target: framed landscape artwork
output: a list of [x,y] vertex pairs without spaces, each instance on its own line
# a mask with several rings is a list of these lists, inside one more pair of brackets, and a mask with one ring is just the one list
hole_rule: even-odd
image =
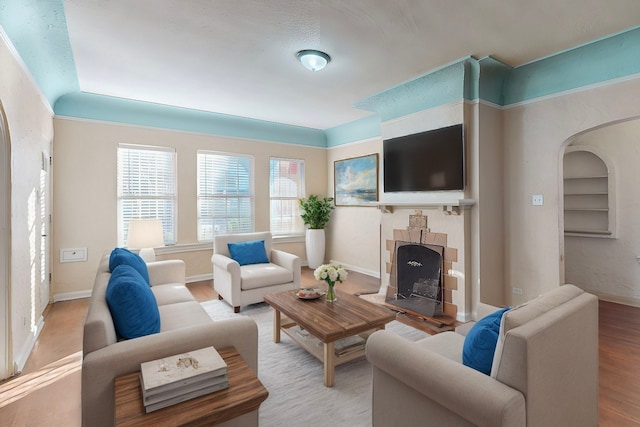
[[334,197],[336,206],[368,206],[378,201],[378,153],[369,155],[336,161],[334,163]]

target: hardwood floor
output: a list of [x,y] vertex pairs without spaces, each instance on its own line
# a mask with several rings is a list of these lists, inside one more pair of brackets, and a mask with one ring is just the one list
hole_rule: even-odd
[[599,400],[600,426],[640,426],[640,308],[627,306],[604,301],[599,302],[599,320],[600,374],[599,381],[600,393]]
[[[55,303],[47,310],[44,327],[23,372],[18,376],[0,383],[0,426],[28,426],[67,427],[80,426],[81,418],[80,395],[80,383],[82,328],[88,304],[87,298]],[[640,308],[600,301],[600,396],[599,400],[600,426],[640,426]],[[338,285],[343,290],[354,294],[376,292],[380,283],[376,279],[357,273],[351,273],[347,282]],[[188,285],[198,302],[218,297],[208,281]],[[302,286],[319,287],[309,268],[303,268]]]

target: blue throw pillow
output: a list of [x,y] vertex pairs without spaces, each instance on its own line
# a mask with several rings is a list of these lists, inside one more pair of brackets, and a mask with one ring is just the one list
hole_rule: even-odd
[[130,339],[160,332],[160,315],[156,299],[150,287],[133,267],[126,265],[119,265],[112,272],[106,290],[106,299],[118,335],[123,338]]
[[491,373],[492,364],[500,328],[501,319],[504,313],[511,308],[507,307],[495,312],[479,320],[471,329],[467,335],[464,342],[462,359],[463,364],[479,371],[487,375]]
[[228,243],[228,248],[232,259],[238,262],[241,266],[251,264],[268,263],[270,262],[267,256],[264,243],[264,240],[257,240],[255,241],[251,241]]
[[132,252],[125,248],[114,248],[110,255],[109,264],[109,269],[112,273],[118,265],[128,265],[134,268],[139,273],[150,287],[150,280],[147,266],[144,260],[137,254]]

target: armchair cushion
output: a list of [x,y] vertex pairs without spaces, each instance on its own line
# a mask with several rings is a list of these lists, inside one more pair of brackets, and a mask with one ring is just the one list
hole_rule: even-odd
[[117,334],[121,337],[127,339],[135,338],[160,332],[160,316],[158,306],[154,295],[149,286],[135,268],[128,265],[119,265],[112,272],[106,290],[106,300],[111,313]]
[[139,255],[132,252],[125,248],[116,248],[112,250],[109,259],[109,269],[112,273],[118,265],[128,265],[134,268],[142,277],[146,281],[147,285],[150,285],[150,280],[147,266],[144,260]]
[[242,290],[246,290],[259,288],[277,285],[294,281],[293,280],[293,272],[275,264],[269,263],[270,264],[248,265],[240,267],[242,280],[241,285]]
[[232,242],[228,243],[228,247],[231,258],[238,262],[241,266],[245,265],[265,263],[269,263],[269,259],[266,252],[264,240],[254,240],[256,241]]
[[480,320],[471,328],[464,341],[462,360],[463,364],[479,371],[487,375],[491,373],[492,365],[499,333],[501,320],[503,315],[509,309],[508,307],[496,311]]

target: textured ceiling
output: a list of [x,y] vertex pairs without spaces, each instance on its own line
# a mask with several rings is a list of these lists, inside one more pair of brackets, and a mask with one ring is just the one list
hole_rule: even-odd
[[[65,14],[80,90],[88,92],[321,129],[327,129],[371,114],[352,107],[354,102],[470,55],[479,58],[490,55],[511,66],[517,66],[637,26],[640,21],[640,0],[482,0],[316,0],[312,1],[290,0],[64,0]],[[322,72],[312,73],[298,63],[294,54],[301,49],[319,49],[331,55],[332,62]]]

